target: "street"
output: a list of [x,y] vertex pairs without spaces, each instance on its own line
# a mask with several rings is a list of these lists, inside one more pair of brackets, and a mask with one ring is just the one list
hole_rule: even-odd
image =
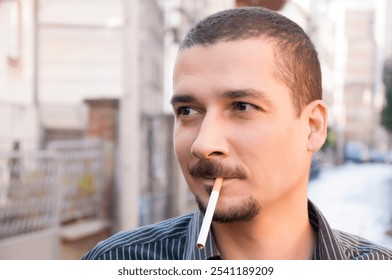
[[376,164],[346,164],[341,166],[325,167],[322,170],[319,177],[311,181],[309,185],[309,197],[321,210],[333,228],[352,233],[370,240],[386,247],[392,248],[392,165]]

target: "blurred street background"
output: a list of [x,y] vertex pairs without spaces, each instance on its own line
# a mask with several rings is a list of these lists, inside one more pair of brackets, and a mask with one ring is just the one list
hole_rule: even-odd
[[329,108],[328,139],[322,150],[315,155],[310,176],[309,198],[319,206],[333,227],[362,236],[392,249],[392,16],[392,0],[126,0],[0,0],[0,259],[79,259],[99,241],[120,230],[127,230],[183,214],[195,209],[193,197],[188,190],[174,156],[172,138],[173,118],[170,105],[172,70],[179,43],[189,28],[201,18],[223,9],[244,6],[262,6],[278,11],[301,25],[315,43],[322,63],[324,98]]

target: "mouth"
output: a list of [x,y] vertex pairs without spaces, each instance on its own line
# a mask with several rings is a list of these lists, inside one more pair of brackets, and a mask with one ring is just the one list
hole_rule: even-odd
[[[199,178],[195,178],[205,186],[209,193],[212,190],[214,183],[216,179],[216,177],[197,177]],[[235,177],[223,177],[222,189],[225,185],[229,181],[236,179]]]
[[[201,183],[210,196],[213,189],[214,184],[217,178],[215,177],[198,177],[194,179],[198,180]],[[223,189],[224,183],[226,180],[226,178],[223,178],[223,182],[221,186]]]
[[215,180],[215,178],[207,177],[198,177],[200,178],[196,178],[199,179],[204,185],[209,186],[211,186],[211,188]]

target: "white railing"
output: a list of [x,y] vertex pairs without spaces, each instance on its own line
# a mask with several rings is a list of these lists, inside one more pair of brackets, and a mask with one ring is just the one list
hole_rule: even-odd
[[102,151],[99,141],[89,141],[56,142],[49,145],[49,149],[44,151],[0,153],[0,239],[45,229],[58,227],[62,223],[73,221],[78,219],[99,216],[101,210],[100,203],[102,187]]

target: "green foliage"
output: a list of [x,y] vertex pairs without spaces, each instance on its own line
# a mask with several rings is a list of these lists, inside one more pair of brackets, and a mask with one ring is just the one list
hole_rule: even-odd
[[86,194],[91,194],[95,193],[97,189],[95,184],[94,177],[90,174],[84,174],[79,180],[79,189],[81,193]]
[[391,133],[392,133],[392,61],[390,58],[385,64],[384,68],[383,79],[386,89],[386,103],[382,111],[381,112],[381,123],[384,127],[385,129]]
[[383,109],[381,113],[381,118],[382,116],[381,122],[384,127],[390,132],[392,133],[392,88],[388,88],[386,92],[386,104]]
[[392,88],[392,58],[387,60],[386,60],[384,65],[383,72],[383,81],[385,85],[386,88],[388,89]]

